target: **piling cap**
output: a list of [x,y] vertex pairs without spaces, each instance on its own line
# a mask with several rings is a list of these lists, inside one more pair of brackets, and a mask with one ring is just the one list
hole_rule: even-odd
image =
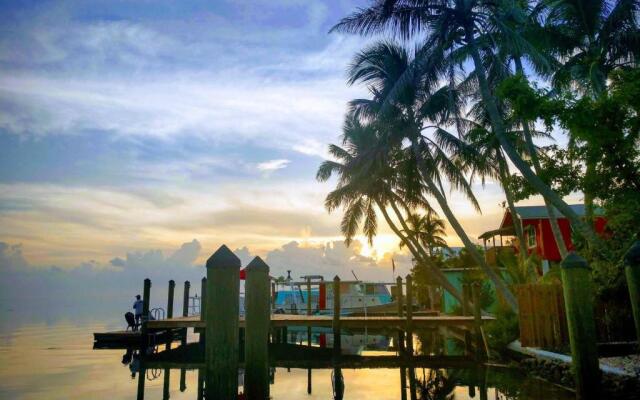
[[640,265],[640,240],[636,240],[629,250],[627,252],[624,257],[625,261],[625,265],[638,268]]
[[569,269],[580,268],[589,269],[589,265],[585,259],[574,252],[570,252],[564,259],[561,263],[561,267],[564,269]]
[[255,256],[253,260],[249,263],[245,269],[247,271],[259,271],[268,273],[269,271],[269,267],[259,256]]
[[225,245],[223,245],[207,260],[206,267],[209,268],[221,268],[240,269],[241,263],[240,259]]

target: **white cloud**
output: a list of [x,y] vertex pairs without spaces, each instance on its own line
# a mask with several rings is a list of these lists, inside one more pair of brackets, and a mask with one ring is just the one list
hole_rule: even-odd
[[257,169],[264,172],[268,172],[286,168],[291,161],[286,159],[273,159],[275,160],[271,160],[257,164]]

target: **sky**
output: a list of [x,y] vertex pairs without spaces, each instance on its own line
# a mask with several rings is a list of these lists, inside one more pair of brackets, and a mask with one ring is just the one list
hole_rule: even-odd
[[[335,182],[319,183],[314,178],[329,143],[338,143],[347,101],[365,95],[367,88],[346,86],[345,71],[352,56],[368,42],[363,38],[327,33],[332,25],[366,1],[251,0],[181,1],[171,0],[0,1],[0,271],[32,274],[34,269],[56,274],[87,274],[89,280],[128,270],[135,279],[164,267],[171,269],[202,266],[207,257],[225,243],[246,263],[253,255],[261,255],[278,275],[287,271],[350,275],[352,269],[370,279],[390,277],[392,256],[407,273],[411,257],[397,248],[398,241],[385,225],[371,247],[362,240],[346,249],[339,232],[340,210],[328,215],[322,203]],[[476,213],[464,198],[452,192],[450,205],[472,238],[500,224],[502,195],[499,186],[490,181],[483,187],[475,185],[483,214]],[[447,238],[451,246],[461,243],[449,228]]]

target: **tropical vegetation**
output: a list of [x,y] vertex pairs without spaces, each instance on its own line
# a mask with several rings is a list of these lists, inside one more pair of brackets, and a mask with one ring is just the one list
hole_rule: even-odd
[[[517,311],[517,303],[507,283],[485,259],[459,221],[449,201],[451,191],[461,192],[476,210],[482,211],[472,187],[473,180],[496,180],[504,190],[506,207],[512,211],[516,202],[538,194],[549,212],[552,229],[563,257],[569,251],[560,234],[556,218],[562,216],[570,220],[578,250],[592,265],[601,297],[623,298],[624,280],[619,269],[624,253],[640,232],[640,56],[639,0],[373,0],[368,7],[360,8],[337,23],[331,31],[378,38],[355,55],[347,72],[349,85],[365,85],[369,96],[349,102],[341,144],[329,146],[333,159],[323,162],[316,177],[323,182],[337,175],[337,185],[326,198],[327,210],[344,209],[341,228],[348,244],[361,230],[370,242],[378,231],[378,218],[380,214],[413,256],[421,272],[460,299],[460,294],[444,279],[435,249],[447,248],[444,238],[445,222],[439,219],[439,211],[465,247],[465,255],[480,268],[512,311]],[[520,248],[521,260],[511,260],[510,274],[518,281],[532,276],[525,247]],[[605,211],[610,221],[606,237],[594,233],[593,216],[599,207]],[[582,192],[587,216],[581,217],[563,200],[567,194]],[[515,232],[523,244],[521,230]]]

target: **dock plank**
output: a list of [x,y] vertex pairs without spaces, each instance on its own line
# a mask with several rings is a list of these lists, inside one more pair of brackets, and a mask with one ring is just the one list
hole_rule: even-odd
[[[372,317],[354,316],[344,316],[340,318],[341,327],[346,329],[351,328],[404,328],[406,324],[406,318],[394,316],[376,316]],[[271,317],[271,326],[276,327],[289,326],[332,327],[333,316],[274,314]],[[428,328],[440,326],[472,327],[475,319],[471,316],[440,316],[415,316],[412,321],[414,328]],[[177,317],[169,319],[148,321],[148,329],[194,328],[204,329],[206,324],[197,315],[187,317]],[[496,320],[490,316],[483,316],[481,321],[486,322]],[[239,321],[240,327],[244,327],[245,322],[242,316]]]

